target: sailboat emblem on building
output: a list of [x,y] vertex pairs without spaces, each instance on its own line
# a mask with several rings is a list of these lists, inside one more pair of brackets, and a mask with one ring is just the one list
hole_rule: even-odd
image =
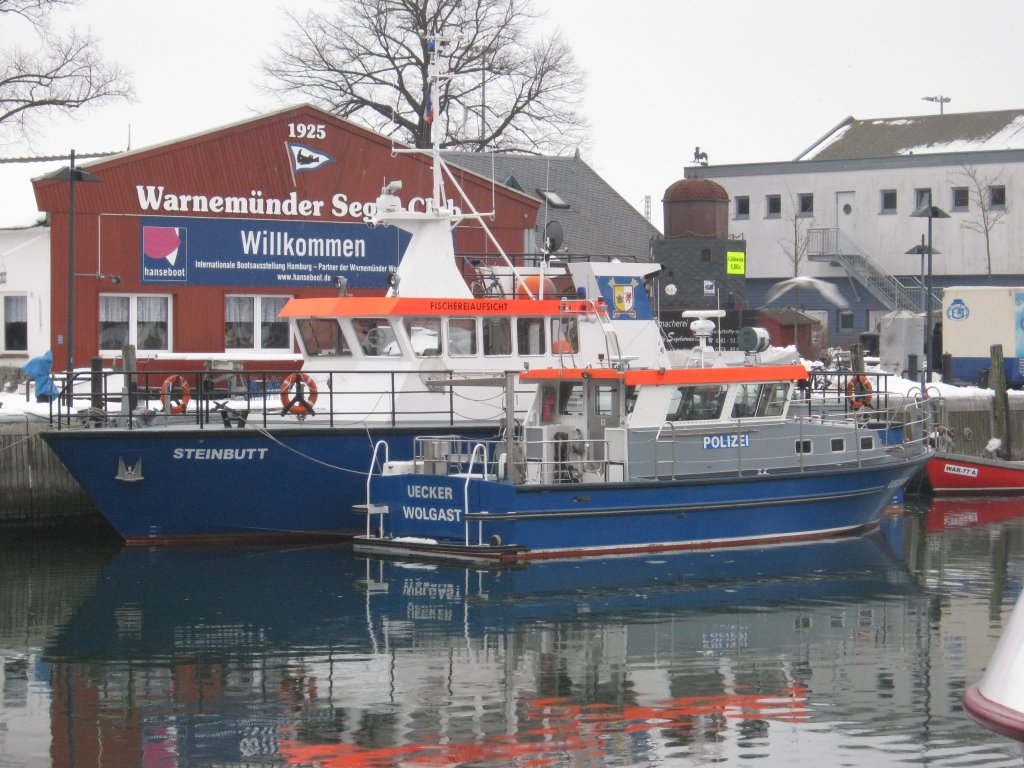
[[290,142],[287,146],[292,160],[292,167],[294,172],[299,172],[316,170],[325,165],[334,162],[333,157],[323,152],[316,150],[304,145]]

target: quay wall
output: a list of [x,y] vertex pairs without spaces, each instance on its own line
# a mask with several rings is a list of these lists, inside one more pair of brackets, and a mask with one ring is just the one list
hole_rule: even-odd
[[[986,446],[992,438],[997,436],[994,395],[991,391],[967,397],[943,398],[938,419],[939,423],[953,430],[952,440],[955,452],[975,456],[984,456]],[[1009,458],[1013,460],[1024,460],[1024,398],[1015,397],[1011,394],[1009,401]]]
[[63,527],[71,525],[86,527],[101,527],[106,526],[94,505],[56,456],[39,436],[48,426],[46,422],[26,419],[21,421],[6,421],[0,424],[0,527],[6,529],[24,527]]

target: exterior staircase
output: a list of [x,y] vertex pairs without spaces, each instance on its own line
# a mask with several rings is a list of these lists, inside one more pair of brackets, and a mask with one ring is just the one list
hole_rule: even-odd
[[[880,302],[890,310],[903,309],[920,313],[925,311],[925,286],[920,278],[911,278],[908,285],[887,271],[871,258],[859,244],[837,228],[816,228],[807,230],[808,258],[812,261],[827,261],[844,268],[848,275],[862,285]],[[941,297],[932,290],[932,307],[941,307]]]

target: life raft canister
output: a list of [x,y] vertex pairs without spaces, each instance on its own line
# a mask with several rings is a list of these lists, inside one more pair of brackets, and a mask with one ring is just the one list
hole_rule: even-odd
[[847,398],[850,405],[855,410],[866,406],[870,406],[872,401],[872,386],[868,378],[862,375],[852,377],[849,381],[846,388]]
[[[315,382],[308,374],[296,372],[286,377],[282,383],[281,390],[282,413],[291,413],[297,415],[314,414],[313,407],[317,400],[317,387]],[[291,395],[290,391],[294,386],[296,390],[295,394]]]
[[[184,376],[172,374],[165,379],[161,386],[161,401],[164,411],[176,415],[185,414],[190,400],[190,386]],[[181,399],[175,399],[174,394],[175,387],[181,391]]]

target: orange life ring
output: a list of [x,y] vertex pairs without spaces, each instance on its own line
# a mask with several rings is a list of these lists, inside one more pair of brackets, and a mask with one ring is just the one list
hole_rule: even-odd
[[[317,399],[317,387],[315,382],[308,374],[296,372],[286,377],[282,383],[281,388],[282,415],[288,413],[299,415],[314,414],[313,408]],[[294,396],[289,392],[293,387],[297,388]],[[303,386],[308,392],[308,396],[303,390]]]
[[[164,411],[172,414],[179,415],[186,412],[190,399],[190,386],[187,380],[182,376],[172,374],[165,379],[161,386],[161,401]],[[182,393],[180,399],[174,399],[173,395],[173,391],[176,386]]]
[[850,405],[855,410],[866,406],[870,406],[872,401],[872,386],[868,378],[862,375],[852,377],[849,381],[846,388],[847,398]]

